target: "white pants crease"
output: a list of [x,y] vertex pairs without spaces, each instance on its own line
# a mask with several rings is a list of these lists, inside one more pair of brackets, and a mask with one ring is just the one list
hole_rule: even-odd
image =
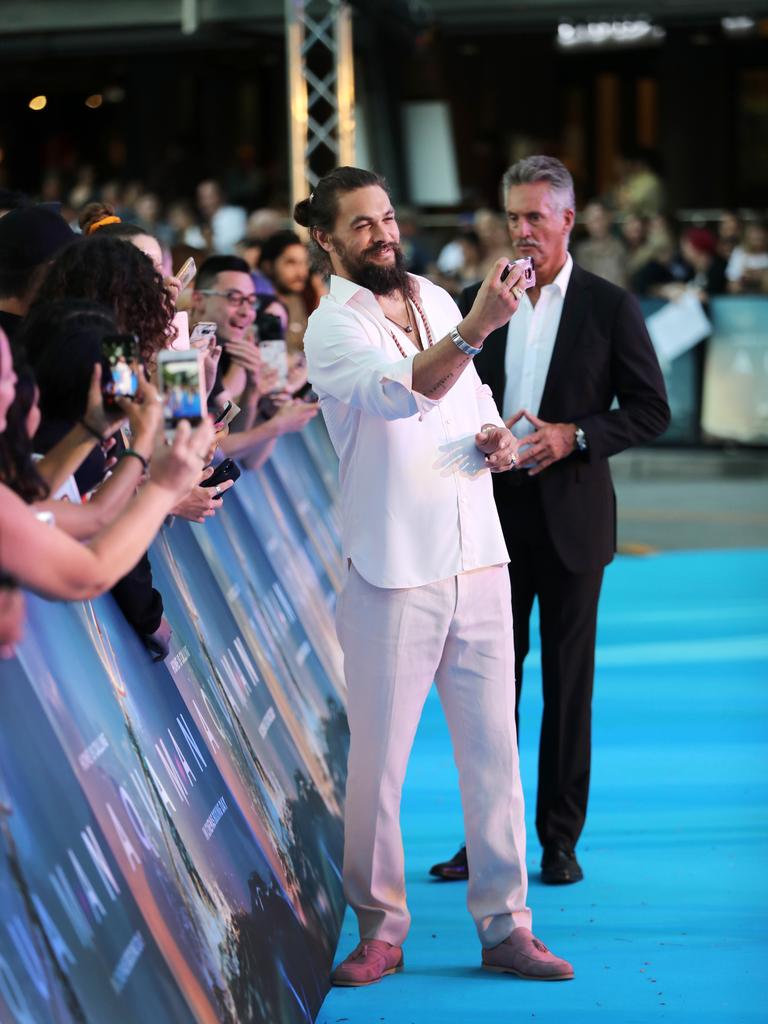
[[357,914],[362,939],[378,938],[399,946],[404,942],[411,922],[406,900],[400,814],[401,791],[417,725],[434,679],[450,730],[459,777],[470,869],[467,902],[482,944],[489,948],[504,940],[516,926],[531,927],[527,898],[524,812],[514,717],[514,656],[509,578],[506,567],[492,567],[411,589],[381,589],[368,584],[351,566],[338,606],[337,625],[344,658],[351,735],[345,814],[344,884],[346,898]]

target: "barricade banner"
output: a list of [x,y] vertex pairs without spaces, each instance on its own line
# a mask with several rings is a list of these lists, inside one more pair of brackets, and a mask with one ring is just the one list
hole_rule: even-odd
[[[153,908],[148,898],[140,909],[96,816],[30,684],[22,662],[3,665],[3,684],[0,688],[0,766],[4,789],[3,840],[5,864],[14,880],[16,902],[24,906],[24,915],[6,905],[4,892],[0,955],[8,963],[20,962],[23,968],[6,977],[2,988],[9,1013],[2,1019],[21,1024],[59,1019],[88,1020],[190,1019],[190,1012],[168,964],[159,953],[145,920]],[[96,777],[107,818],[113,814],[127,832],[134,833],[117,790],[105,783],[103,767],[96,768],[100,752],[106,752],[107,735],[100,729],[93,743],[79,746],[78,771]],[[26,641],[22,654],[50,700],[58,697],[54,683]],[[163,907],[166,925],[184,940],[184,929],[174,927],[173,904]],[[74,739],[80,732],[65,708],[60,709],[62,722]],[[41,637],[34,626],[35,642],[45,644],[53,632]],[[212,1007],[199,1020],[217,1020]],[[180,963],[190,950],[176,950]],[[57,644],[62,651],[67,647],[63,636]]]
[[[109,595],[85,604],[48,603],[30,595],[27,633],[14,661],[0,664],[0,818],[5,862],[0,878],[3,914],[20,923],[0,938],[0,1004],[9,1021],[212,1022],[296,1022],[313,1020],[324,996],[343,912],[341,885],[342,811],[347,745],[341,663],[332,622],[340,566],[331,499],[317,466],[304,447],[301,465],[322,522],[329,573],[286,490],[262,492],[259,474],[244,473],[215,518],[202,526],[178,521],[163,530],[149,554],[173,634],[170,655],[154,665]],[[40,895],[42,913],[29,893]]]

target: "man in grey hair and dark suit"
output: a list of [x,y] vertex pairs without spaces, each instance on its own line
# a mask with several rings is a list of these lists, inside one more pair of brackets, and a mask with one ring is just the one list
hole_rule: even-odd
[[[574,853],[586,816],[590,773],[592,700],[598,601],[605,567],[612,559],[616,548],[616,508],[608,458],[630,446],[651,441],[666,429],[670,417],[662,374],[637,303],[626,291],[576,266],[567,249],[576,211],[572,177],[561,161],[544,155],[518,161],[504,174],[502,189],[514,257],[533,257],[537,284],[527,291],[513,319],[490,335],[475,363],[480,378],[488,385],[507,425],[524,443],[516,470],[494,478],[494,494],[510,558],[517,697],[519,707],[524,661],[529,649],[529,623],[534,597],[539,603],[544,707],[540,737],[536,828],[543,850],[542,881],[552,884],[576,883],[584,876]],[[468,877],[464,848],[452,860],[433,866],[431,874],[451,880]],[[472,303],[478,285],[465,290],[458,303],[463,312]]]

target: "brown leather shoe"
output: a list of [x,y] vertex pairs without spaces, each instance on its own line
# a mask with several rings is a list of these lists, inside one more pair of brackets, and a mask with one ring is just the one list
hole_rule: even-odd
[[515,928],[505,941],[495,947],[482,950],[482,965],[485,969],[502,973],[511,973],[528,980],[571,980],[574,976],[573,966],[565,960],[557,957],[526,928]]
[[381,940],[362,941],[331,974],[331,983],[336,986],[358,987],[376,983],[386,976],[402,970],[404,966],[404,960],[401,948]]

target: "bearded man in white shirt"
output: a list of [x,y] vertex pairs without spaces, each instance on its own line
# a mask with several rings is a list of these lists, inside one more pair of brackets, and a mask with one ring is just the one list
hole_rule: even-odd
[[358,917],[361,943],[332,973],[334,985],[367,985],[403,968],[402,946],[411,923],[405,899],[403,848],[399,820],[401,790],[412,743],[426,697],[434,679],[446,714],[459,770],[468,846],[474,867],[467,900],[481,940],[483,967],[534,979],[563,980],[574,977],[572,965],[549,952],[531,933],[527,894],[524,815],[515,726],[514,652],[506,550],[493,499],[490,474],[515,465],[517,445],[471,363],[489,333],[510,320],[523,294],[520,269],[499,260],[488,274],[466,318],[444,290],[405,271],[396,219],[384,181],[372,172],[342,167],[325,176],[294,212],[331,269],[330,291],[310,318],[305,343],[309,374],[340,461],[344,549],[349,571],[336,616],[343,649],[351,736],[345,815],[344,889]]

